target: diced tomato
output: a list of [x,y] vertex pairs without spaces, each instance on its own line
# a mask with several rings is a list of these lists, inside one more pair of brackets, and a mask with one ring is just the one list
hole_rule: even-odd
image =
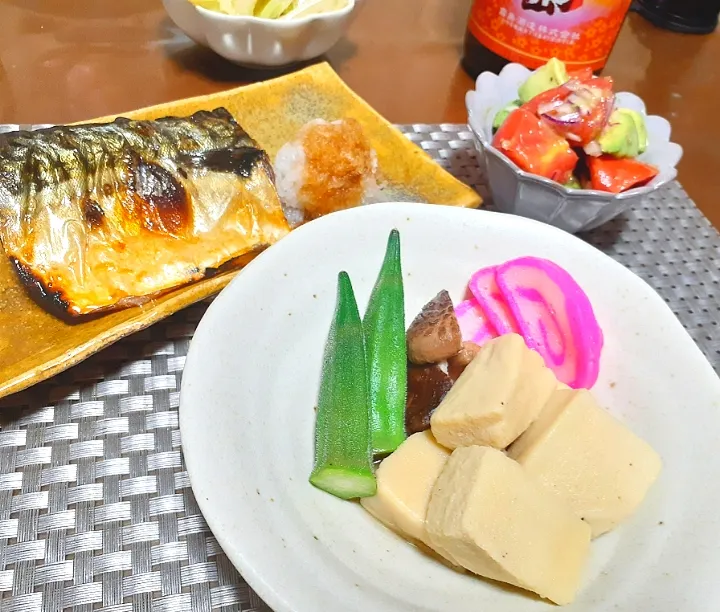
[[561,103],[567,98],[571,91],[571,90],[564,85],[561,85],[537,95],[522,106],[522,107],[535,114],[539,114],[539,109],[557,103]]
[[652,180],[659,173],[658,168],[630,158],[617,158],[607,155],[597,157],[587,157],[590,173],[592,189],[616,193],[620,193],[635,187],[641,186]]
[[589,79],[593,77],[593,72],[591,68],[587,67],[588,68],[583,68],[576,70],[568,72],[570,78],[573,79],[580,80],[580,81]]
[[492,145],[502,152],[523,170],[563,183],[568,181],[578,160],[577,154],[572,150],[567,141],[526,108],[522,107],[511,113],[495,134]]
[[583,146],[597,138],[608,120],[613,107],[614,99],[612,88],[612,82],[609,78],[591,76],[585,79],[573,79],[562,85],[538,95],[524,105],[529,110],[548,122],[555,131],[565,138],[574,146]]
[[612,94],[613,85],[614,83],[612,77],[606,76],[601,77],[592,75],[588,78],[584,79],[577,79],[584,83],[596,87],[602,90],[608,94]]

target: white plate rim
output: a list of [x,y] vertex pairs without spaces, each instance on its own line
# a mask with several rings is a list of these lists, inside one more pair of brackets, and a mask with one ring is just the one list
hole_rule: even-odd
[[[201,336],[210,319],[220,312],[225,301],[234,299],[234,293],[244,282],[245,271],[265,265],[266,260],[282,257],[284,250],[290,248],[297,241],[304,240],[305,234],[315,233],[340,222],[351,222],[354,216],[381,213],[390,206],[397,214],[417,213],[417,206],[426,206],[449,215],[457,215],[458,219],[472,215],[482,215],[502,225],[531,228],[560,241],[572,242],[574,247],[603,258],[606,264],[613,267],[616,273],[624,275],[658,307],[662,306],[694,345],[698,356],[703,360],[706,372],[702,373],[717,379],[717,375],[665,302],[645,280],[595,247],[562,230],[531,219],[495,212],[409,202],[385,202],[334,213],[297,228],[284,239],[260,255],[223,290],[209,307],[199,323],[189,347],[183,374],[183,382],[189,378],[202,358],[197,349],[198,343],[195,339]],[[218,532],[212,505],[204,494],[203,483],[195,480],[193,476],[200,455],[182,432],[189,430],[188,416],[183,409],[183,405],[189,402],[186,386],[182,384],[180,394],[179,422],[183,444],[182,448],[189,477],[199,507],[207,523],[220,545],[251,588],[276,612],[295,612],[295,610],[276,588],[257,571],[250,560],[240,553],[228,552],[230,541],[224,534]]]

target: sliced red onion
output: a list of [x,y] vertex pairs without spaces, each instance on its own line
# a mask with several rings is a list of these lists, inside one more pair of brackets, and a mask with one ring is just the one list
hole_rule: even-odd
[[569,96],[568,100],[577,108],[581,115],[587,115],[591,113],[593,105],[595,104],[595,100],[592,96],[586,95],[581,95],[578,93],[574,93]]
[[537,110],[538,114],[542,115],[552,111],[560,106],[560,105],[564,103],[560,100],[554,100],[554,101],[546,103],[539,105]]
[[580,122],[580,115],[576,114],[565,115],[561,117],[549,114],[544,114],[540,116],[546,120],[550,123],[558,127],[567,128],[575,126]]
[[575,105],[569,102],[565,102],[554,111],[559,115],[577,114],[577,110]]

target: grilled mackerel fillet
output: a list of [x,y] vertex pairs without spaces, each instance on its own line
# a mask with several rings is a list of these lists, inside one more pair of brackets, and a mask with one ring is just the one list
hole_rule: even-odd
[[225,109],[198,112],[189,117],[168,117],[152,121],[133,121],[121,118],[111,123],[56,127],[33,132],[16,132],[0,135],[0,242],[21,280],[42,305],[56,314],[72,318],[138,304],[174,288],[203,278],[246,254],[274,243],[289,231],[275,187],[271,161]]

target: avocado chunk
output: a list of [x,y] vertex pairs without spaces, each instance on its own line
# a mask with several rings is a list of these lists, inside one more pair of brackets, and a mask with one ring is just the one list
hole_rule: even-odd
[[647,149],[648,143],[647,131],[644,118],[641,113],[628,109],[623,109],[623,112],[629,115],[633,121],[638,134],[639,154],[642,154]]
[[576,176],[572,175],[569,180],[563,185],[568,188],[578,189],[582,189],[582,186],[579,180]]
[[607,125],[603,130],[598,140],[602,152],[619,157],[635,157],[647,149],[647,132],[645,126],[644,119],[640,113],[629,109],[618,108],[614,110],[610,117]]
[[497,112],[494,118],[492,126],[493,133],[498,130],[510,114],[515,110],[521,106],[520,100],[515,100]]
[[523,84],[519,87],[519,97],[522,104],[526,103],[536,96],[549,90],[559,86],[567,82],[570,78],[564,63],[556,58],[552,58],[543,66],[534,71]]

